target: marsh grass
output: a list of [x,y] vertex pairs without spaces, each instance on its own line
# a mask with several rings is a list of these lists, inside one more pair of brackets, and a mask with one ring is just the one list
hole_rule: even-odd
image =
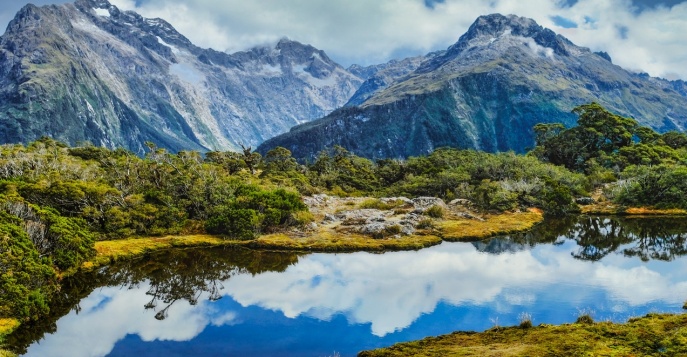
[[184,236],[147,237],[105,241],[100,241],[95,243],[96,256],[90,261],[83,263],[82,268],[88,270],[117,261],[121,260],[134,258],[153,251],[178,247],[186,247],[236,245],[245,245],[245,241],[241,241],[227,240],[217,236],[207,235],[186,235]]
[[599,202],[591,205],[581,206],[581,213],[585,214],[606,215],[667,215],[676,216],[687,215],[687,210],[683,209],[662,209],[647,207],[633,207],[629,208],[605,202]]
[[454,218],[438,223],[437,226],[442,233],[442,238],[447,241],[454,241],[482,239],[497,235],[513,233],[528,230],[543,220],[543,215],[541,211],[533,209],[527,212],[511,213],[507,213],[485,216],[483,221],[464,218]]
[[315,234],[304,237],[294,237],[284,234],[275,234],[262,236],[255,240],[248,242],[247,246],[251,248],[263,249],[307,251],[330,252],[404,250],[414,250],[427,247],[441,243],[441,238],[431,235],[414,235],[402,236],[397,238],[381,239],[377,239],[364,235],[349,233],[342,233],[326,231],[322,231]]
[[650,314],[643,317],[631,319],[626,323],[622,324],[603,322],[588,324],[541,325],[525,329],[518,326],[487,330],[483,333],[467,332],[455,332],[451,334],[404,343],[381,349],[361,352],[359,356],[367,357],[386,356],[503,356],[508,357],[519,356],[687,356],[687,314],[675,315]]

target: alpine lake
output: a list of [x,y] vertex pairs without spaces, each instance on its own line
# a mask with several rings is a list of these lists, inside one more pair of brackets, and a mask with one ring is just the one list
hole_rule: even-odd
[[381,254],[365,253],[317,254],[247,250],[243,248],[183,249],[160,252],[67,278],[57,302],[51,307],[54,315],[37,324],[23,326],[8,338],[8,347],[26,356],[353,356],[360,351],[460,330],[483,331],[495,326],[517,325],[522,318],[530,318],[534,325],[571,323],[586,313],[598,321],[625,322],[628,318],[654,312],[681,313],[687,294],[687,217],[598,217],[585,215],[564,220],[548,220],[528,232],[473,242],[447,243],[416,251],[388,252]]

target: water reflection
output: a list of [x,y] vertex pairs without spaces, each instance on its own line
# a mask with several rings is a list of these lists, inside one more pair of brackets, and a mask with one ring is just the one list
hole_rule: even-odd
[[519,312],[529,312],[537,323],[559,323],[573,321],[580,309],[593,309],[597,319],[621,320],[650,311],[679,311],[687,292],[684,232],[687,228],[680,220],[653,220],[653,225],[638,219],[585,218],[546,223],[532,232],[468,244],[444,244],[415,252],[294,255],[243,250],[186,250],[110,267],[67,283],[59,316],[73,310],[58,321],[25,328],[9,341],[20,350],[42,335],[44,339],[28,348],[29,356],[67,355],[74,356],[130,355],[141,352],[170,355],[331,355],[333,350],[349,356],[360,350],[457,330],[484,330],[497,322],[502,325],[516,324]]
[[538,244],[563,244],[566,240],[571,239],[577,243],[578,249],[571,252],[572,256],[578,259],[589,261],[598,261],[613,253],[620,253],[628,257],[637,257],[646,262],[653,260],[670,261],[687,254],[687,219],[680,217],[656,217],[652,218],[626,217],[606,217],[580,216],[548,221],[529,232],[472,243],[478,250],[494,254],[499,254],[530,249]]

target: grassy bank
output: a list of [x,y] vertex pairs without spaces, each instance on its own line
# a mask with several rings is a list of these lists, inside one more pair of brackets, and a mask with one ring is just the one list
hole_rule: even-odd
[[105,265],[116,261],[130,259],[140,256],[153,251],[182,247],[206,247],[236,245],[245,244],[245,242],[225,239],[217,236],[199,234],[197,235],[132,238],[128,239],[105,241],[100,241],[95,243],[96,256],[91,260],[83,264],[81,268],[86,270]]
[[221,246],[240,245],[256,249],[310,251],[318,252],[383,251],[414,250],[424,248],[441,243],[442,240],[452,241],[482,239],[497,235],[527,230],[543,220],[541,211],[533,210],[527,212],[487,215],[481,220],[465,218],[452,218],[436,222],[436,231],[429,234],[420,234],[405,236],[389,237],[380,239],[360,234],[338,232],[327,227],[307,234],[299,233],[283,233],[264,235],[252,240],[244,241],[223,239],[222,237],[209,235],[196,235],[136,238],[96,242],[95,247],[97,253],[95,258],[83,264],[81,268],[90,269],[116,261],[137,257],[152,251],[177,247]]
[[644,317],[632,319],[622,325],[607,322],[566,324],[558,326],[544,325],[527,328],[518,327],[494,328],[482,333],[466,332],[455,332],[451,334],[410,342],[397,344],[387,348],[361,352],[358,356],[367,357],[392,356],[619,356],[678,356],[687,355],[687,315],[670,315],[650,314]]
[[526,212],[497,214],[484,216],[482,221],[478,220],[463,218],[455,218],[438,223],[438,227],[441,232],[442,239],[448,241],[463,241],[484,239],[494,236],[514,233],[529,230],[535,225],[543,221],[543,215],[540,210],[532,209]]
[[374,251],[374,252],[383,251],[415,250],[424,248],[441,243],[441,238],[433,235],[414,235],[376,239],[368,236],[357,234],[343,234],[327,232],[319,232],[319,233],[304,237],[295,237],[284,234],[276,234],[263,236],[247,244],[248,247],[258,249],[287,250],[306,251],[329,252]]
[[649,207],[625,207],[610,203],[597,203],[595,204],[580,206],[582,214],[599,215],[650,215],[654,216],[659,215],[672,215],[676,216],[683,215],[687,215],[687,210],[683,209],[661,209]]

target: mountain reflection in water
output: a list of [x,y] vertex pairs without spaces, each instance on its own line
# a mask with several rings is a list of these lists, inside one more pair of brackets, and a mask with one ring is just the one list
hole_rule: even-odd
[[234,249],[183,250],[156,254],[128,263],[115,265],[67,280],[53,319],[25,327],[10,337],[10,344],[20,352],[28,347],[29,356],[173,355],[332,355],[334,350],[344,355],[354,355],[356,351],[458,330],[483,330],[494,325],[516,325],[519,313],[531,313],[535,324],[573,322],[580,310],[593,311],[594,318],[618,321],[653,311],[679,312],[687,293],[684,219],[584,218],[546,222],[530,232],[473,243],[447,243],[418,251],[377,254],[364,253],[302,255]]

